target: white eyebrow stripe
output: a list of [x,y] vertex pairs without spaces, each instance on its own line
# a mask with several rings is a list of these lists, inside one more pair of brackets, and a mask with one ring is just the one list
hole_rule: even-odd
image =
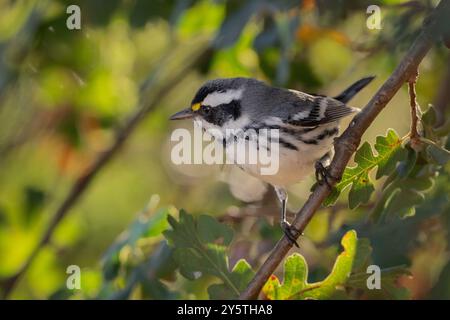
[[202,105],[213,107],[215,107],[222,104],[227,104],[234,100],[239,100],[242,96],[243,90],[241,89],[231,89],[223,92],[215,92],[208,94],[205,98],[202,103]]

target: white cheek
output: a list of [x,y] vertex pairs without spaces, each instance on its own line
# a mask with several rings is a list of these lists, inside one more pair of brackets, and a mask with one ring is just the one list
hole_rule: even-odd
[[202,139],[206,139],[209,141],[213,140],[217,143],[218,141],[221,145],[225,135],[224,130],[220,127],[210,123],[206,121],[201,118],[198,117],[194,119],[194,127],[195,127],[201,130],[202,138]]
[[194,118],[194,126],[206,130],[204,131],[213,130],[218,130],[222,131],[222,128],[213,124],[210,123],[199,117],[195,117],[197,118]]
[[244,115],[242,115],[236,120],[231,119],[224,123],[223,128],[228,129],[234,130],[235,129],[242,129],[247,126],[251,122],[248,116]]

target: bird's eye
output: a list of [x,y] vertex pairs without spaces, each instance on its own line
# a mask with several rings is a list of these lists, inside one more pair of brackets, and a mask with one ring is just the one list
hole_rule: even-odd
[[211,107],[207,106],[203,106],[202,110],[205,115],[208,115],[210,113],[211,109]]

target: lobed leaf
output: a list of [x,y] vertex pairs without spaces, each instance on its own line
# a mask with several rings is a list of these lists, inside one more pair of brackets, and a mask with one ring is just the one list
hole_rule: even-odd
[[350,276],[347,282],[347,287],[364,291],[365,298],[372,299],[407,299],[410,293],[405,288],[397,286],[397,282],[399,278],[406,275],[409,276],[411,275],[410,271],[404,266],[396,266],[391,268],[381,269],[380,285],[380,289],[369,289],[367,283],[371,274],[364,272],[355,273]]
[[[341,241],[343,250],[337,258],[330,274],[322,281],[314,283],[308,283],[308,268],[304,257],[297,253],[295,253],[287,258],[284,265],[284,279],[282,284],[276,276],[272,275],[263,287],[263,293],[270,299],[329,299],[333,298],[341,299],[345,299],[350,297],[347,291],[352,288],[368,290],[366,280],[369,275],[365,271],[371,260],[371,255],[372,249],[368,239],[358,239],[355,231],[351,230],[345,234]],[[394,296],[398,297],[400,292],[404,292],[404,289],[398,289],[395,282],[399,276],[408,272],[402,267],[382,270],[382,276],[381,280],[383,291],[377,293],[379,297],[385,298]]]
[[402,146],[402,140],[393,129],[389,129],[385,136],[377,136],[374,147],[378,154],[374,154],[372,147],[368,142],[364,142],[355,154],[354,160],[357,166],[352,167],[347,167],[344,172],[341,181],[335,187],[329,196],[324,202],[324,206],[329,206],[334,204],[343,190],[350,186],[351,188],[349,195],[349,207],[353,209],[369,201],[371,195],[375,189],[370,177],[370,172],[377,166],[376,179],[389,175],[395,170],[397,163],[406,157],[406,151]]
[[408,146],[407,149],[408,154],[405,160],[400,161],[396,171],[391,174],[383,185],[383,192],[375,207],[370,214],[371,220],[377,222],[396,216],[403,218],[415,215],[416,207],[423,203],[425,199],[425,193],[433,187],[437,168],[436,166],[427,162],[424,158],[424,152],[418,153]]
[[[251,267],[246,260],[240,259],[235,265],[230,275],[230,277],[235,285],[239,291],[243,291],[254,276],[254,272]],[[237,298],[236,294],[227,285],[223,284],[212,284],[208,289],[208,294],[211,299],[224,299]]]
[[210,216],[202,215],[196,218],[182,210],[180,211],[179,222],[171,216],[167,217],[172,229],[164,232],[164,235],[174,249],[174,258],[178,265],[181,274],[188,279],[194,280],[204,275],[214,276],[222,280],[222,284],[214,284],[207,290],[211,297],[224,299],[237,298],[254,274],[247,262],[243,260],[239,261],[234,267],[232,271],[229,271],[228,258],[226,254],[227,248],[233,238],[233,233],[231,229]]
[[355,231],[349,231],[343,237],[341,243],[344,250],[337,258],[331,272],[323,281],[315,283],[307,283],[308,269],[305,259],[300,254],[296,253],[286,259],[284,267],[284,282],[281,284],[276,276],[272,276],[264,286],[263,291],[269,299],[324,299],[331,298],[340,286],[344,285],[351,272],[357,249],[357,237]]

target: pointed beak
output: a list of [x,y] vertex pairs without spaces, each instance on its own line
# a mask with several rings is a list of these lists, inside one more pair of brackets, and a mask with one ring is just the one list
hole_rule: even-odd
[[192,118],[194,115],[191,109],[190,108],[186,108],[172,115],[169,119],[172,120],[178,120]]

